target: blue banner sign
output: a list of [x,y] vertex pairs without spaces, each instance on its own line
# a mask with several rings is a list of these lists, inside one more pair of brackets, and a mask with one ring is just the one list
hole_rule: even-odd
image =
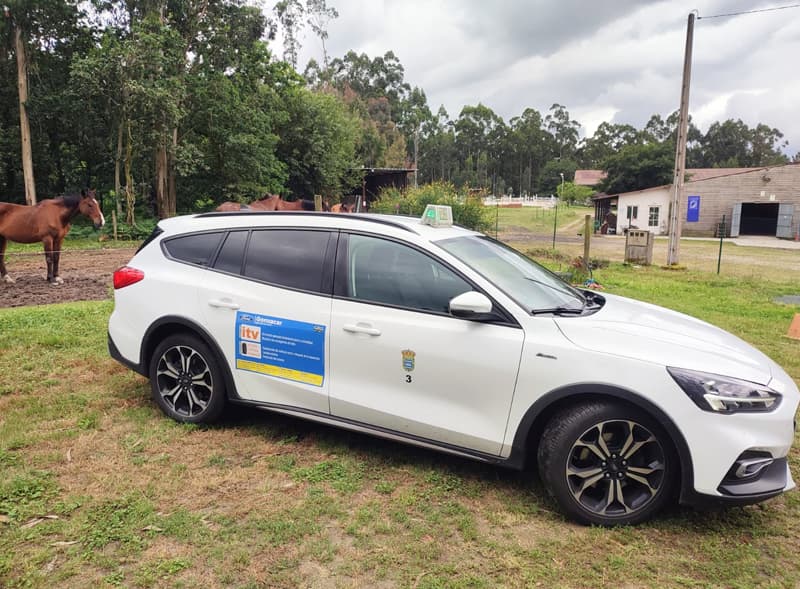
[[687,203],[687,222],[699,222],[700,196],[694,196],[688,196]]
[[236,318],[236,368],[260,373],[284,379],[322,387],[324,379],[325,326],[239,311]]

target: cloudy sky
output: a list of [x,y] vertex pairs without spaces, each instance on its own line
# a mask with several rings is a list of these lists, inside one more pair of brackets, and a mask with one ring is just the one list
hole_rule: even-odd
[[[797,1],[689,0],[646,1],[637,0],[327,0],[341,15],[329,25],[328,55],[336,58],[351,49],[374,57],[393,50],[405,68],[405,81],[424,90],[434,113],[442,104],[454,120],[464,105],[484,103],[507,121],[531,106],[544,114],[554,102],[562,103],[583,126],[583,133],[590,135],[601,121],[628,123],[640,129],[654,112],[665,116],[678,108],[688,12],[697,9],[701,20],[696,21],[690,107],[693,120],[704,132],[712,121],[739,118],[752,127],[761,121],[782,131],[790,144],[786,151],[791,155],[800,152],[800,7],[724,18],[708,18],[720,14],[797,4]],[[321,44],[309,31],[304,37],[299,69],[313,56],[321,61]]]

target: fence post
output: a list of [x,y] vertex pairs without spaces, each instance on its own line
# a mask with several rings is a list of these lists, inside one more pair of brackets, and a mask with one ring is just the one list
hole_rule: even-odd
[[721,260],[723,240],[725,233],[725,225],[726,217],[724,214],[722,218],[722,223],[719,231],[720,235],[719,251],[718,258],[717,273],[719,276],[720,272]]
[[556,237],[557,220],[558,204],[556,204],[555,207],[554,221],[553,234],[553,241],[552,248],[555,249]]
[[590,251],[591,229],[592,222],[591,221],[591,215],[587,214],[585,216],[584,239],[584,264],[587,270],[591,269],[590,268]]

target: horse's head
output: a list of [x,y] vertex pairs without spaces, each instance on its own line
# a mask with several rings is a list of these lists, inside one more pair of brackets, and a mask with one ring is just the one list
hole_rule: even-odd
[[91,189],[89,190],[81,190],[81,198],[78,209],[79,209],[80,213],[90,218],[94,225],[95,229],[101,228],[105,222],[101,209],[95,197],[96,193],[96,189]]

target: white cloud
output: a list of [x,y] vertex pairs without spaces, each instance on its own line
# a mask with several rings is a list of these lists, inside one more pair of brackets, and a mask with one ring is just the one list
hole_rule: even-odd
[[[406,81],[425,90],[433,112],[443,103],[452,119],[457,117],[462,107],[483,102],[507,121],[531,106],[544,114],[555,101],[566,106],[589,133],[603,120],[643,126],[652,114],[666,115],[678,108],[687,17],[692,9],[700,10],[695,30],[690,112],[701,129],[717,119],[740,118],[751,126],[761,122],[784,131],[792,154],[800,150],[800,117],[795,117],[800,98],[800,79],[794,76],[796,56],[800,54],[800,8],[723,18],[707,18],[716,14],[765,8],[776,5],[764,0],[595,1],[565,0],[555,3],[544,0],[450,0],[435,2],[420,0],[329,0],[341,16],[329,25],[328,53],[335,58],[351,49],[375,57],[392,49],[404,66]],[[302,65],[310,57],[321,58],[320,41],[308,34],[301,56]]]

